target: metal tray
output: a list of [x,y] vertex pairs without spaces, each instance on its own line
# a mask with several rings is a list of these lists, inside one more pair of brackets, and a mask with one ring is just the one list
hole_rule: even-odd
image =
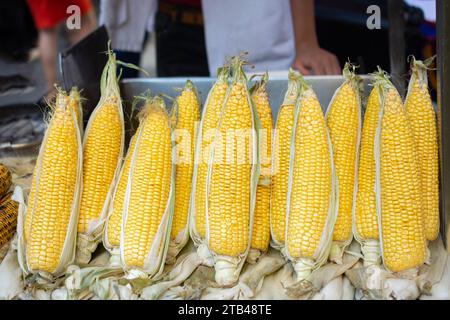
[[[170,96],[175,97],[179,94],[175,89],[183,87],[187,78],[134,78],[132,79],[124,79],[121,83],[121,95],[124,102],[127,136],[127,142],[137,125],[136,119],[129,114],[131,108],[131,104],[135,96],[140,95],[150,88],[152,94],[158,94],[162,93]],[[312,87],[316,93],[323,109],[325,112],[332,97],[335,91],[344,82],[344,77],[340,76],[306,76],[305,79]],[[276,119],[277,114],[284,97],[287,87],[287,77],[270,77],[267,88],[270,100],[272,110],[273,118]],[[194,83],[198,90],[203,105],[207,97],[209,91],[216,79],[208,77],[194,77],[189,79]],[[370,76],[364,75],[363,78],[365,90],[364,99],[369,90],[369,84]]]

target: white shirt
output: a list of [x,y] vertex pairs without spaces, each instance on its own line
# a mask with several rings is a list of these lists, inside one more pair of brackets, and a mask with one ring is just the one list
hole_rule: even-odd
[[[217,69],[224,64],[225,58],[240,54],[245,51],[250,53],[246,58],[255,68],[250,71],[263,72],[267,70],[278,71],[287,71],[295,59],[295,45],[290,0],[203,0],[202,3],[206,46],[210,75],[215,77]],[[112,45],[114,49],[137,52],[142,50],[145,30],[153,31],[155,14],[157,9],[157,0],[102,0],[100,8],[100,23],[105,23],[112,40]]]
[[216,75],[217,68],[223,65],[225,57],[237,55],[244,51],[250,52],[246,59],[256,67],[251,71],[262,72],[267,70],[280,71],[289,69],[295,59],[295,45],[290,0],[203,0],[202,3],[205,28],[205,36],[209,68],[212,76]]

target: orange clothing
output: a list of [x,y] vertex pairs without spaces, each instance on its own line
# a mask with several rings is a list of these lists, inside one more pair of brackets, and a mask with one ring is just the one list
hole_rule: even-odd
[[69,17],[73,13],[67,13],[67,8],[71,5],[77,5],[80,9],[82,15],[90,12],[93,8],[91,0],[27,0],[28,4],[36,25],[37,29],[46,29],[55,27]]

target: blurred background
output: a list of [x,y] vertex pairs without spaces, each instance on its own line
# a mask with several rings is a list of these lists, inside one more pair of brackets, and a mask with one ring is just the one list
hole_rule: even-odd
[[[105,21],[107,26],[106,31],[112,39],[112,46],[121,60],[139,65],[151,77],[184,76],[214,76],[213,58],[207,56],[205,45],[204,17],[200,0],[167,0],[151,1],[158,6],[147,10],[155,10],[155,17],[142,19],[137,10],[135,20],[141,24],[139,31],[130,32],[120,39],[130,39],[142,33],[143,42],[138,49],[126,50],[118,49],[120,40],[116,28],[126,24],[126,15],[133,17],[130,7],[121,7],[120,1],[83,0],[81,30],[74,32],[67,30],[65,23],[50,23],[57,18],[54,14],[46,16],[50,11],[37,0],[0,1],[0,36],[2,43],[0,50],[0,151],[41,140],[44,128],[42,113],[46,99],[51,99],[54,89],[51,83],[71,83],[76,72],[70,66],[70,56],[82,61],[87,73],[97,79],[92,86],[97,86],[100,73],[106,57],[102,55],[82,55],[83,47],[76,44],[84,41],[84,47],[106,50],[106,44],[96,42],[95,38],[82,40]],[[411,54],[422,60],[433,56],[436,51],[435,0],[314,0],[314,10],[316,37],[321,51],[333,66],[334,59],[342,67],[347,60],[359,65],[358,73],[365,74],[375,71],[378,66],[393,74],[394,80],[401,88],[403,80],[407,79],[407,57]],[[373,5],[380,7],[380,28],[371,30],[367,27],[368,7]],[[122,73],[122,78],[147,76],[140,72],[129,70]],[[435,72],[430,72],[430,87],[435,98],[436,78]],[[312,67],[312,74],[336,74],[335,69],[319,72]],[[66,12],[61,17],[64,21],[71,14]],[[182,54],[188,51],[192,53],[190,58]],[[59,60],[58,53],[67,58]],[[180,67],[170,68],[178,63]],[[220,40],[214,45],[221,45]],[[68,71],[64,74],[64,66]]]

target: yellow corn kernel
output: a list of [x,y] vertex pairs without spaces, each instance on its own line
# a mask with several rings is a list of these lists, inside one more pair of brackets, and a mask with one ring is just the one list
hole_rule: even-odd
[[281,246],[285,243],[286,219],[286,207],[288,187],[291,146],[291,139],[294,122],[294,111],[300,88],[299,81],[299,75],[292,71],[290,71],[288,85],[284,100],[279,110],[276,122],[275,127],[272,155],[272,175],[271,198],[270,223],[271,233],[274,242]]
[[201,146],[200,159],[198,164],[197,171],[195,197],[195,227],[200,237],[204,239],[206,230],[206,183],[208,168],[208,163],[211,151],[210,145],[214,138],[218,121],[223,105],[228,88],[227,78],[228,74],[227,72],[225,75],[219,76],[218,80],[209,93],[209,100],[205,106],[205,111],[202,119]]
[[11,199],[11,193],[5,195],[0,201],[0,248],[12,238],[16,230],[18,210],[18,203]]
[[172,223],[171,238],[173,240],[177,239],[181,232],[186,229],[187,225],[189,205],[191,191],[193,167],[194,167],[194,153],[196,125],[200,117],[200,107],[195,88],[192,82],[187,81],[185,88],[177,99],[177,105],[176,114],[177,118],[175,135],[177,139],[176,144],[177,152],[175,198],[175,203],[174,214]]
[[26,249],[26,256],[28,267],[32,270],[45,271],[51,273],[55,272],[59,265],[68,231],[69,222],[75,201],[74,197],[77,189],[78,163],[78,152],[80,145],[77,134],[78,130],[76,121],[67,105],[67,101],[62,105],[57,105],[44,138],[45,147],[41,148],[39,173],[36,177],[34,195],[28,204],[27,215],[29,223],[28,237]]
[[365,112],[361,140],[361,146],[359,158],[358,179],[358,186],[356,202],[355,217],[355,222],[357,233],[362,239],[367,239],[379,240],[379,232],[376,207],[375,178],[375,159],[374,150],[376,129],[377,129],[380,110],[380,103],[378,86],[374,86],[369,96]]
[[333,237],[333,241],[349,241],[352,235],[352,216],[353,200],[355,189],[356,165],[356,159],[360,126],[360,114],[357,87],[357,82],[348,79],[339,89],[334,98],[327,115],[327,123],[333,148],[333,158],[339,185],[339,206],[337,218],[334,228]]
[[0,198],[4,196],[7,193],[11,186],[12,182],[12,178],[10,170],[5,166],[0,163]]
[[119,181],[114,195],[113,202],[112,212],[108,220],[107,225],[107,234],[108,238],[107,240],[110,246],[114,247],[118,247],[120,244],[120,237],[122,220],[123,204],[128,181],[131,160],[135,147],[136,139],[136,135],[132,135],[134,136],[131,138],[129,147],[120,175]]
[[247,90],[245,82],[240,81],[233,84],[220,119],[218,133],[215,139],[215,146],[213,162],[211,171],[210,188],[208,203],[208,212],[209,248],[217,254],[235,257],[246,252],[249,244],[250,232],[250,181],[252,165],[252,113],[247,98]]
[[381,218],[382,248],[384,264],[389,270],[396,272],[419,266],[426,260],[426,244],[424,232],[424,223],[422,217],[422,204],[420,182],[414,138],[400,97],[396,89],[389,86],[386,90],[383,116],[381,121],[380,158]]
[[273,235],[275,241],[281,244],[285,242],[286,205],[288,186],[289,172],[289,168],[291,136],[294,122],[294,105],[285,105],[281,107],[276,123],[276,127],[274,149],[275,154],[273,174],[272,178],[271,219],[272,237]]
[[425,233],[427,240],[435,240],[439,233],[439,176],[438,143],[435,111],[428,91],[427,80],[427,70],[425,65],[420,61],[413,60],[412,75],[405,104],[406,111],[411,127],[416,144],[418,159],[421,181],[421,193],[423,201],[423,212],[425,224]]
[[88,128],[85,134],[83,166],[83,189],[79,214],[78,233],[84,233],[88,231],[89,223],[99,218],[104,207],[110,187],[115,175],[121,154],[120,153],[123,142],[123,123],[120,115],[118,97],[114,97],[102,105],[96,114],[94,113],[89,121]]
[[135,165],[130,169],[131,179],[130,192],[126,219],[124,227],[124,239],[123,248],[125,264],[129,267],[143,268],[149,252],[157,233],[168,202],[171,184],[172,167],[171,150],[171,130],[169,124],[169,118],[167,113],[160,103],[150,106],[140,126],[140,137],[137,138],[133,163]]
[[271,155],[272,133],[273,122],[272,117],[272,112],[266,87],[267,78],[265,78],[252,94],[252,98],[256,106],[261,124],[259,146],[261,165],[261,169],[260,182],[257,188],[256,201],[253,223],[252,238],[251,248],[263,251],[267,251],[270,239],[270,195],[271,185],[270,181],[271,175]]
[[304,258],[315,259],[315,255],[319,247],[328,217],[332,187],[332,166],[326,124],[322,109],[316,96],[310,88],[302,93],[302,99],[295,137],[295,157],[292,175],[291,194],[286,243],[288,253],[293,259]]

